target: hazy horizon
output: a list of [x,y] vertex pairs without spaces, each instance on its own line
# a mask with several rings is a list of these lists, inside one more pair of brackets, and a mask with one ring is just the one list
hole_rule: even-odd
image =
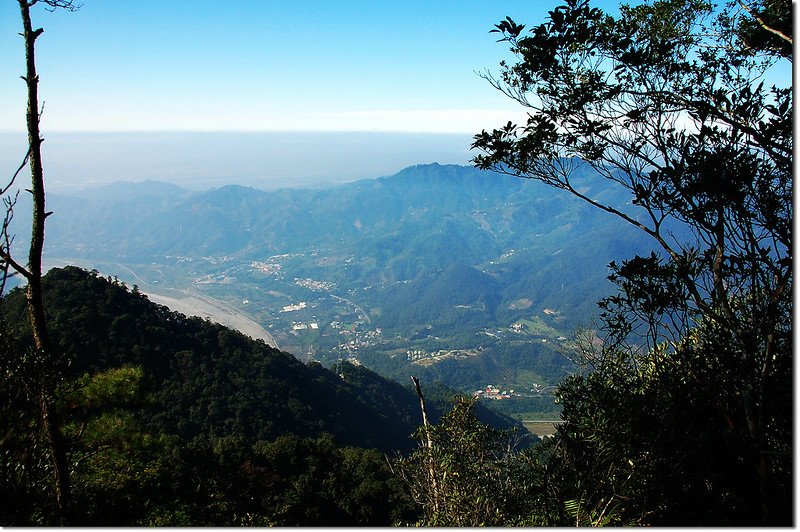
[[[484,80],[481,73],[496,72],[500,61],[512,57],[505,43],[498,43],[492,27],[508,16],[526,23],[543,18],[559,1],[530,2],[522,0],[443,2],[255,2],[223,4],[209,0],[197,0],[188,8],[183,3],[145,0],[134,2],[84,2],[76,12],[48,11],[42,3],[32,9],[33,24],[45,30],[35,45],[40,101],[47,104],[41,118],[45,180],[48,191],[67,191],[121,181],[159,180],[197,191],[231,183],[266,189],[327,185],[389,175],[415,163],[469,164],[472,136],[508,122],[527,119],[523,108]],[[26,70],[18,3],[0,2],[0,61],[4,66],[0,83],[0,169],[10,176],[25,156],[26,92],[20,75]],[[614,1],[600,0],[610,10],[618,9]]]
[[[47,187],[50,192],[64,192],[100,186],[119,181],[161,181],[192,190],[203,190],[228,184],[244,185],[268,190],[289,187],[322,186],[390,175],[408,166],[427,163],[468,164],[474,153],[470,153],[471,134],[375,132],[277,132],[46,132],[43,147]],[[24,133],[0,132],[0,166],[9,169],[18,167],[27,147]]]

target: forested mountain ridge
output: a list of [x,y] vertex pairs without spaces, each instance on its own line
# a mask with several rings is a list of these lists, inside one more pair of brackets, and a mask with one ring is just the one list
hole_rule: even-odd
[[[394,175],[322,189],[289,189],[269,192],[233,185],[198,193],[154,182],[118,184],[68,197],[52,194],[47,257],[98,269],[150,291],[161,287],[186,288],[220,299],[253,317],[287,350],[300,357],[331,363],[342,356],[359,361],[404,383],[411,373],[470,392],[492,383],[509,388],[530,388],[532,383],[555,385],[572,367],[552,341],[570,335],[576,326],[586,324],[597,311],[596,300],[608,294],[607,263],[650,249],[638,232],[540,184],[463,166],[428,164],[410,167]],[[575,179],[587,194],[610,202],[599,178],[590,173]],[[461,348],[479,356],[447,358],[435,354]],[[544,320],[549,332],[543,335],[525,325]],[[413,364],[407,351],[432,360],[434,364]],[[309,303],[306,309],[283,313],[301,302]],[[354,337],[341,337],[349,329]]]
[[[49,329],[60,358],[46,364],[60,366],[61,376],[54,383],[52,421],[59,424],[70,469],[73,513],[69,522],[82,526],[187,526],[191,525],[376,526],[416,521],[418,512],[386,460],[416,447],[413,435],[420,423],[419,399],[413,389],[384,378],[363,367],[341,361],[330,371],[317,362],[303,363],[290,354],[203,319],[187,317],[151,302],[143,294],[112,278],[72,267],[51,270],[43,279]],[[44,462],[47,450],[35,444],[40,425],[28,413],[37,407],[20,391],[37,370],[25,309],[25,290],[17,288],[0,300],[4,361],[11,386],[1,391],[0,434],[4,452],[0,467],[0,519],[4,525],[32,525],[56,521],[58,511],[44,486],[49,486],[51,471]],[[435,423],[449,408],[457,392],[439,385],[424,386],[429,416]],[[479,417],[498,427],[521,427],[515,422],[478,405]]]
[[[73,267],[51,270],[44,279],[45,298],[53,342],[70,361],[71,375],[95,374],[121,367],[140,367],[144,373],[143,391],[150,398],[139,414],[146,427],[191,441],[198,438],[212,440],[233,435],[251,444],[289,434],[314,438],[327,431],[341,444],[377,448],[387,452],[407,450],[414,444],[410,436],[419,423],[418,399],[411,389],[377,375],[364,368],[345,363],[338,365],[336,374],[317,363],[302,364],[293,356],[217,324],[172,312],[113,280]],[[30,329],[24,318],[22,290],[12,291],[3,301],[2,309],[14,337],[25,346]],[[431,412],[437,419],[453,393],[440,388],[431,390]],[[510,421],[484,410],[484,418],[502,426],[509,426]]]
[[[227,254],[246,259],[256,259],[276,253],[291,253],[313,248],[359,244],[362,251],[388,237],[409,239],[412,234],[429,237],[445,230],[448,223],[463,229],[479,229],[484,238],[469,243],[467,260],[473,260],[472,252],[485,259],[497,257],[509,246],[531,244],[544,234],[555,240],[579,224],[581,229],[617,224],[586,207],[535,183],[469,167],[433,164],[410,167],[392,176],[321,189],[290,189],[268,192],[234,184],[194,194],[169,185],[154,183],[118,183],[72,196],[51,195],[55,215],[49,237],[49,253],[62,257],[76,253],[78,244],[94,246],[93,256],[107,259],[137,255],[149,257],[163,253],[175,255]],[[601,198],[600,182],[586,175],[586,190]],[[124,215],[142,205],[149,207],[149,217],[132,218]],[[170,234],[164,234],[163,227],[174,227]],[[489,237],[493,246],[484,250]]]

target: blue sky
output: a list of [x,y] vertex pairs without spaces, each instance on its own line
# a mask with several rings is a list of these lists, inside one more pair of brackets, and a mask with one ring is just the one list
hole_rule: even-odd
[[[198,189],[236,181],[268,188],[390,175],[408,165],[429,162],[469,164],[471,135],[525,117],[520,106],[489,86],[476,72],[497,71],[499,60],[510,57],[506,46],[488,31],[507,16],[530,27],[544,20],[560,0],[84,0],[79,12],[47,12],[40,4],[33,9],[34,25],[46,29],[36,43],[41,98],[46,104],[43,120],[46,171],[49,188],[88,186],[116,180],[159,179]],[[0,172],[13,172],[27,147],[23,133],[25,109],[24,54],[18,5],[15,0],[0,1]],[[593,4],[618,15],[617,1],[599,0]],[[221,137],[212,132],[248,132],[246,136]],[[366,136],[351,132],[394,132],[390,134]],[[181,135],[155,136],[150,132],[177,132]],[[137,135],[110,135],[106,132],[133,132]]]
[[[556,0],[364,1],[360,0],[322,1],[257,0],[243,1],[197,0],[85,0],[78,13],[47,12],[39,5],[34,10],[34,24],[46,29],[37,44],[41,94],[46,103],[43,127],[50,131],[188,131],[339,130],[471,133],[500,124],[520,113],[519,107],[494,90],[474,72],[495,69],[507,51],[488,30],[507,15],[522,23],[540,22],[556,4]],[[24,86],[19,77],[25,67],[17,2],[5,0],[0,7],[0,130],[21,130],[24,125]]]

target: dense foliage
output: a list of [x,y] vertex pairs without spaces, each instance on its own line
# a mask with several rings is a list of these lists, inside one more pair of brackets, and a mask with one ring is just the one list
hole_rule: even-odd
[[474,413],[475,402],[461,397],[438,424],[421,427],[417,432],[420,443],[419,449],[410,456],[395,461],[393,468],[417,504],[423,508],[423,515],[417,524],[423,526],[506,526],[536,523],[529,518],[537,509],[536,485],[531,474],[536,470],[530,466],[530,455],[518,449],[519,433],[499,430],[480,422]]
[[[75,268],[52,270],[44,281],[54,344],[71,359],[73,371],[92,373],[126,365],[140,366],[145,370],[154,407],[145,410],[148,422],[185,438],[222,436],[233,430],[250,441],[273,438],[288,431],[310,437],[328,429],[345,443],[371,444],[389,450],[402,443],[413,428],[411,402],[405,412],[406,420],[386,423],[391,415],[403,415],[401,410],[386,410],[357,400],[347,382],[317,365],[306,366],[287,353],[280,352],[226,328],[197,318],[188,318],[151,303],[144,296],[131,294],[119,284]],[[19,293],[11,293],[5,305],[7,316],[18,316],[23,299]],[[14,325],[14,335],[20,338],[26,335],[27,323],[20,319]],[[373,436],[368,436],[371,427],[385,427]]]
[[[216,324],[171,312],[115,281],[74,267],[53,270],[42,280],[54,344],[70,362],[63,384],[57,388],[57,410],[67,442],[75,502],[68,522],[85,525],[184,524],[226,525],[247,524],[291,525],[336,524],[387,525],[416,514],[389,471],[383,452],[409,451],[420,414],[413,391],[361,367],[342,362],[332,372],[315,363],[304,365],[291,356]],[[14,360],[24,360],[30,333],[23,313],[24,293],[15,289],[1,302],[6,324],[2,403],[2,493],[6,497],[1,522],[8,524],[51,524],[58,521],[49,494],[50,478],[34,405],[16,384]],[[441,387],[431,400],[436,420],[454,393]],[[483,408],[482,418],[503,427],[510,422]]]
[[[789,1],[741,3],[720,10],[705,2],[674,0],[622,7],[616,19],[580,0],[569,0],[528,32],[508,18],[495,28],[517,57],[492,84],[529,109],[527,125],[512,125],[476,135],[475,146],[486,153],[475,158],[478,165],[539,181],[566,192],[642,230],[662,251],[612,264],[612,277],[620,291],[602,302],[605,343],[587,342],[582,348],[587,374],[567,379],[560,389],[565,418],[552,459],[556,490],[579,516],[614,516],[623,523],[658,524],[789,524],[792,517],[792,172],[792,87],[766,86],[768,73],[791,64],[791,32],[783,33],[792,17]],[[611,203],[579,188],[573,177],[587,165],[605,177],[609,187],[628,193],[628,201]],[[693,239],[676,239],[671,228],[689,227]]]

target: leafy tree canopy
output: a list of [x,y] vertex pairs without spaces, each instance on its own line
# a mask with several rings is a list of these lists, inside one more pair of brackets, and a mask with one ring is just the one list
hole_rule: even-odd
[[[508,18],[494,28],[517,58],[513,63],[501,63],[500,76],[485,75],[493,85],[529,110],[526,124],[511,124],[475,136],[476,166],[539,181],[566,192],[639,228],[657,243],[661,252],[611,264],[611,278],[620,290],[602,302],[603,341],[586,342],[580,355],[588,375],[569,379],[561,388],[565,420],[554,460],[570,471],[556,482],[574,512],[591,499],[587,513],[599,517],[610,504],[623,504],[614,511],[623,521],[647,524],[708,523],[789,523],[791,518],[791,342],[793,138],[792,88],[770,83],[769,70],[792,64],[791,3],[783,1],[741,2],[719,7],[699,0],[657,0],[620,8],[620,17],[611,17],[583,0],[568,0],[550,13],[547,21],[528,30]],[[586,165],[603,175],[609,187],[628,193],[628,202],[607,203],[579,186],[573,178]],[[694,238],[675,238],[677,227],[687,227]],[[647,424],[661,424],[655,432],[638,430]]]

